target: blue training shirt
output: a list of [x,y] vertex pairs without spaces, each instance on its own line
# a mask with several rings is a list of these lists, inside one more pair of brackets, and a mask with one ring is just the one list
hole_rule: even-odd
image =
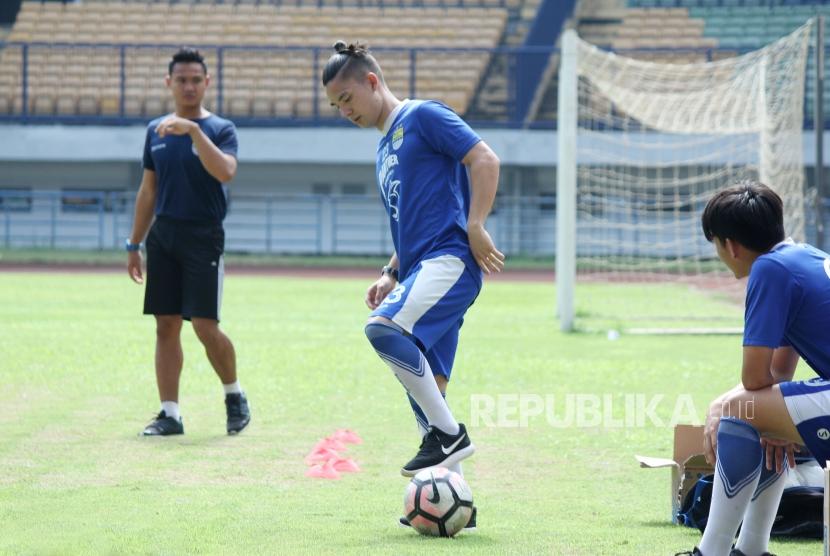
[[809,245],[782,242],[770,251],[758,257],[752,265],[748,279],[745,315],[744,346],[761,346],[773,348],[790,345],[822,378],[830,379],[830,255]]
[[[149,122],[147,130],[143,158],[143,168],[156,172],[157,188],[155,215],[184,220],[211,222],[221,222],[225,217],[227,209],[227,195],[224,186],[205,169],[189,135],[168,135],[160,139],[154,130],[166,115]],[[236,128],[232,122],[212,114],[205,118],[190,120],[197,123],[205,135],[223,152],[237,157],[238,143]]]
[[389,115],[385,125],[384,134],[378,145],[376,167],[379,190],[388,215],[394,245],[400,264],[401,280],[422,261],[446,254],[454,255],[460,258],[480,281],[481,272],[471,253],[466,230],[470,203],[470,185],[466,167],[460,161],[481,139],[461,118],[445,105],[434,101],[416,101],[406,100]]

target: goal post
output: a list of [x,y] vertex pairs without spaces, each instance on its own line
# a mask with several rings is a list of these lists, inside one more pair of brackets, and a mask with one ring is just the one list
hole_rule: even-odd
[[575,312],[576,248],[576,178],[577,160],[576,155],[577,133],[577,33],[572,29],[567,29],[563,35],[560,62],[560,73],[558,87],[558,149],[556,203],[556,280],[558,313],[561,330],[567,331],[573,329]]
[[[812,20],[794,32],[756,51],[715,61],[688,60],[684,63],[637,59],[602,50],[580,39],[572,29],[563,33],[559,81],[556,231],[556,266],[557,310],[561,329],[590,328],[722,328],[725,322],[740,325],[740,285],[727,273],[700,230],[700,214],[710,196],[720,188],[743,179],[757,179],[775,188],[785,201],[785,232],[797,240],[804,240],[804,184],[802,135],[805,70]],[[649,306],[648,288],[665,288],[673,303]],[[580,297],[608,295],[608,302],[590,303],[590,311],[581,310]],[[612,294],[601,285],[616,284]]]

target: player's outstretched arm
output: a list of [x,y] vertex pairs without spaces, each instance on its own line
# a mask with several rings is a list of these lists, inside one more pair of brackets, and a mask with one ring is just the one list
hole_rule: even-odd
[[462,161],[469,170],[471,181],[471,203],[467,225],[467,231],[472,253],[479,266],[486,274],[503,270],[505,257],[495,246],[489,234],[485,228],[486,219],[492,208],[498,186],[500,162],[497,156],[486,143],[480,141],[467,153]]
[[[153,214],[157,192],[156,174],[153,170],[144,169],[142,180],[136,198],[133,225],[129,240],[133,244],[138,244],[142,242],[148,231],[153,218]],[[136,283],[143,283],[140,251],[129,251],[127,268],[129,277]]]

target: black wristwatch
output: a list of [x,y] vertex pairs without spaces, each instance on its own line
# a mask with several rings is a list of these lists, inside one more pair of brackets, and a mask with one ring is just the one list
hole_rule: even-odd
[[392,277],[395,281],[399,281],[399,273],[398,269],[388,265],[382,267],[381,272],[381,276],[386,275]]

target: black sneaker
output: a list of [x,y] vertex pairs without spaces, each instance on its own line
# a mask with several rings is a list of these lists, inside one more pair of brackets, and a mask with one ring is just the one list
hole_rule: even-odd
[[145,436],[163,436],[184,434],[183,424],[181,420],[177,420],[167,416],[164,410],[162,410],[151,423],[146,426],[142,434]]
[[475,449],[467,434],[464,424],[459,423],[459,432],[455,435],[450,435],[433,426],[430,427],[428,432],[424,437],[420,446],[418,454],[401,469],[402,475],[409,477],[416,475],[420,470],[439,466],[448,467],[472,455]]
[[[467,524],[464,528],[465,531],[471,532],[477,530],[476,523],[477,509],[474,505],[471,516]],[[399,517],[399,525],[405,527],[411,527],[410,523],[406,517]]]
[[694,547],[693,551],[686,551],[677,553],[673,556],[703,556],[702,554],[697,547]]
[[[730,552],[730,556],[746,556],[743,552],[733,547],[731,551]],[[776,556],[773,554],[768,552],[764,552],[759,556]]]
[[227,416],[227,431],[229,435],[234,435],[242,431],[249,423],[251,417],[247,399],[244,393],[235,393],[231,394],[226,394],[225,401]]

